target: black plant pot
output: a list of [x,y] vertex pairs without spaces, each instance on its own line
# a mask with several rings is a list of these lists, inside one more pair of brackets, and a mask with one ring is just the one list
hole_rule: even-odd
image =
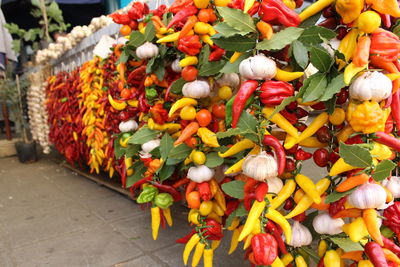
[[37,161],[36,144],[35,142],[29,143],[20,142],[16,142],[15,145],[17,153],[18,158],[21,163],[31,163]]

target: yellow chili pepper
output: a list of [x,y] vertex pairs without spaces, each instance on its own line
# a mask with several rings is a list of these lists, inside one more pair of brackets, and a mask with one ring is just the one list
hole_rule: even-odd
[[237,229],[238,225],[239,227],[240,221],[239,217],[235,217],[232,221],[231,226],[230,224],[227,228],[227,230],[232,231],[236,229]]
[[324,260],[324,265],[327,267],[340,267],[341,260],[339,254],[334,250],[329,250],[325,253]]
[[266,202],[262,201],[260,202],[256,200],[257,201],[254,201],[250,210],[246,221],[242,231],[241,232],[239,237],[239,241],[241,241],[253,231],[254,225],[264,210],[266,206]]
[[162,125],[155,123],[153,119],[151,117],[148,121],[148,125],[149,129],[154,130],[165,131],[171,134],[172,134],[180,130],[181,126],[180,124],[172,123],[166,123]]
[[360,261],[359,261],[357,266],[360,267],[374,267],[374,266],[370,260],[362,260]]
[[328,143],[322,143],[315,137],[309,137],[299,142],[300,147],[301,146],[311,148],[320,148],[327,147],[328,145]]
[[207,248],[204,250],[203,257],[204,267],[212,267],[213,265],[213,249]]
[[324,240],[320,240],[319,244],[318,245],[318,255],[319,257],[323,257],[323,256],[327,250],[327,242]]
[[274,108],[270,107],[265,107],[262,111],[265,117],[275,124],[291,136],[296,137],[298,136],[298,130],[283,116],[279,113],[277,113],[271,118],[269,118],[272,113],[274,112]]
[[252,239],[254,235],[251,233],[246,237],[246,239],[244,243],[243,250],[245,250],[250,247],[251,243],[251,239]]
[[178,110],[186,106],[190,106],[189,105],[193,106],[197,105],[197,101],[195,99],[191,98],[184,97],[175,102],[171,107],[169,112],[168,115],[170,117]]
[[243,53],[241,52],[234,52],[230,59],[229,58],[229,62],[233,64]]
[[363,212],[363,219],[366,226],[369,234],[372,238],[375,241],[382,246],[384,245],[383,243],[382,236],[380,230],[380,226],[378,223],[378,218],[377,213],[375,209],[365,209]]
[[342,18],[344,23],[347,24],[353,21],[358,18],[362,11],[364,7],[364,0],[350,0],[352,1],[344,0],[337,0],[335,4],[335,8],[338,13]]
[[224,211],[219,205],[216,201],[214,201],[212,207],[212,211],[216,213],[217,215],[222,217],[222,215],[223,217],[225,212]]
[[154,240],[156,240],[158,236],[158,233],[161,220],[160,217],[160,208],[156,206],[151,208],[151,218],[152,236]]
[[298,255],[297,255],[295,259],[296,267],[308,267],[308,266],[304,258],[302,257],[304,256]]
[[276,197],[272,199],[271,203],[269,208],[276,209],[287,199],[292,195],[295,190],[296,186],[296,182],[292,179],[288,179],[283,187]]
[[289,223],[281,213],[273,209],[269,208],[267,214],[266,212],[266,217],[279,225],[282,229],[286,239],[287,243],[291,243],[292,233],[291,227]]
[[373,143],[373,148],[374,149],[370,150],[370,154],[377,159],[380,160],[390,159],[393,155],[393,152],[388,146],[374,142]]
[[171,214],[170,208],[166,208],[168,209],[163,209],[163,214],[166,220],[167,223],[171,228],[173,224],[173,222]]
[[179,64],[182,68],[190,65],[194,65],[198,64],[198,58],[195,56],[188,56],[184,58],[185,59],[180,60]]
[[217,32],[212,25],[208,24],[209,28],[208,30],[210,30],[208,32],[210,36],[212,36],[216,34],[217,34]]
[[[356,29],[352,29],[341,41],[338,50],[340,52],[345,56],[345,60],[348,62],[353,56],[356,50],[357,44],[357,38],[360,32]],[[340,69],[345,65],[341,64]]]
[[198,234],[194,234],[189,240],[185,246],[183,254],[183,261],[185,265],[187,265],[188,259],[190,254],[194,247],[198,244],[200,240],[200,236]]
[[301,21],[303,21],[312,16],[318,13],[327,7],[331,5],[334,1],[335,0],[318,0],[318,1],[312,4],[299,14]]
[[201,35],[201,40],[211,46],[215,45],[214,44],[210,36],[211,35],[206,34],[205,35]]
[[202,258],[205,246],[205,244],[201,242],[198,242],[196,246],[195,251],[192,258],[192,267],[196,267],[200,261],[201,257]]
[[220,246],[221,240],[212,240],[211,245],[211,249],[214,250],[218,248]]
[[224,153],[218,152],[219,157],[224,158],[229,157],[238,153],[246,149],[253,148],[255,145],[256,144],[252,141],[248,139],[244,139],[244,140],[238,142],[231,147],[225,152]]
[[276,74],[274,78],[275,79],[279,81],[283,81],[288,82],[295,80],[303,76],[304,74],[304,72],[293,72],[285,71],[279,68],[277,68],[277,70]]
[[285,266],[289,265],[292,261],[293,263],[294,258],[293,258],[292,254],[288,253],[286,254],[280,259],[281,261],[284,265]]
[[162,43],[173,42],[178,41],[180,33],[181,32],[176,32],[161,38],[156,41],[156,43]]
[[[308,209],[313,204],[313,200],[306,194],[300,200],[296,206],[289,214],[284,217],[286,218],[292,218],[302,213]],[[318,193],[321,195],[327,190],[330,184],[330,180],[328,178],[324,178],[320,180],[315,184]]]
[[346,142],[347,140],[354,132],[353,128],[349,125],[346,125],[336,136],[339,142]]
[[256,0],[245,0],[243,11],[245,13],[246,13],[250,10],[253,5],[255,1]]
[[226,203],[225,196],[221,189],[220,189],[215,193],[214,198],[216,202],[225,212],[226,210]]
[[[242,170],[242,166],[245,160],[245,158],[243,158],[227,169],[224,174],[226,175],[239,172]],[[257,144],[248,154],[249,155],[255,155],[260,153],[260,148]]]
[[366,3],[373,6],[372,7],[372,8],[382,14],[388,14],[394,17],[400,17],[400,10],[398,4],[399,3],[395,0],[366,0]]
[[144,22],[140,22],[138,25],[138,29],[140,33],[144,34],[145,30],[145,26]]
[[209,0],[194,0],[194,2],[195,6],[199,9],[202,9],[207,8],[210,2]]
[[204,35],[209,33],[209,26],[211,26],[207,23],[203,22],[196,22],[196,24],[194,26],[194,32],[198,34]]
[[294,0],[283,0],[284,4],[288,7],[293,10],[296,8],[296,4]]
[[197,135],[201,138],[203,143],[208,146],[213,147],[220,147],[220,146],[217,139],[216,134],[207,128],[205,127],[200,127],[197,131]]
[[138,107],[138,100],[131,99],[133,100],[127,100],[128,105],[132,107]]
[[330,176],[335,176],[347,171],[348,171],[358,168],[346,163],[343,158],[339,158],[334,164],[331,169],[329,173]]
[[390,73],[384,74],[392,81],[396,80],[400,78],[400,72],[398,73]]
[[348,234],[350,239],[354,242],[358,242],[366,236],[368,235],[368,231],[364,221],[363,218],[359,217],[349,224],[348,229]]
[[344,73],[344,81],[346,85],[349,85],[353,77],[363,70],[367,68],[368,66],[368,64],[365,65],[361,67],[357,67],[353,62],[346,66]]
[[231,238],[230,248],[228,254],[229,255],[233,253],[236,249],[238,245],[239,241],[238,239],[240,234],[240,230],[237,228],[233,230],[232,239]]
[[311,197],[314,202],[314,203],[319,204],[321,203],[321,199],[320,195],[317,190],[312,180],[306,176],[301,174],[297,174],[295,177],[295,180],[296,182],[299,186],[307,195]]
[[125,109],[127,105],[126,102],[122,101],[121,103],[121,101],[117,101],[113,99],[111,95],[109,93],[108,98],[109,102],[113,108],[120,111],[120,110],[124,110]]
[[286,266],[284,264],[279,257],[276,257],[272,264],[271,263],[271,267],[282,267]]

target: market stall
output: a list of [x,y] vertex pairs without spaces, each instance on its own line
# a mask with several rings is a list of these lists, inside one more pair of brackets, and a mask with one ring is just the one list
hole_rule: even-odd
[[[400,228],[400,180],[398,176],[400,145],[399,133],[400,125],[400,70],[399,9],[397,1],[368,0],[364,1],[319,0],[300,12],[304,1],[254,0],[177,0],[169,6],[160,5],[153,9],[140,2],[135,2],[125,10],[109,15],[116,24],[104,17],[102,26],[83,27],[37,55],[37,61],[43,63],[53,57],[58,59],[50,77],[30,94],[31,123],[39,112],[47,120],[31,126],[34,136],[50,139],[42,142],[47,152],[51,142],[71,165],[89,166],[90,173],[107,172],[110,177],[116,177],[142,207],[150,209],[153,239],[157,239],[159,228],[172,225],[171,204],[183,200],[189,208],[188,221],[193,227],[192,231],[176,242],[184,244],[183,263],[195,266],[203,259],[204,266],[212,266],[214,252],[227,231],[232,231],[231,247],[227,253],[244,248],[246,259],[254,266],[357,266],[399,266],[400,249],[397,236]],[[92,50],[104,33],[113,34],[118,30],[123,39],[115,40],[106,56],[93,55]],[[315,167],[326,171],[326,175],[319,177],[306,176],[305,161],[311,161]]]

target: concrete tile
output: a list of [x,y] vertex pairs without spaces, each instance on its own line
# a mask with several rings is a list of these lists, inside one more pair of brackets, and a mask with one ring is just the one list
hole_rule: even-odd
[[66,233],[90,228],[102,223],[101,219],[83,207],[77,204],[70,203],[66,205],[48,209],[45,208],[33,210],[33,209],[27,211],[26,213],[20,214],[12,218],[8,218],[6,223],[2,222],[2,226],[8,237],[10,243],[13,248],[32,243],[62,234]]
[[102,225],[85,231],[80,231],[72,234],[68,234],[64,236],[46,240],[32,245],[22,247],[14,250],[14,256],[17,260],[18,266],[30,267],[31,266],[94,266],[99,267],[106,266],[110,266],[116,262],[122,262],[131,259],[140,255],[141,251],[122,236],[114,231],[106,225]]
[[10,252],[6,250],[0,250],[0,266],[5,267],[11,267],[16,266],[16,264],[12,257]]
[[112,265],[114,267],[137,267],[139,266],[144,267],[163,266],[167,266],[167,265],[154,260],[154,259],[146,255],[130,261],[122,262]]

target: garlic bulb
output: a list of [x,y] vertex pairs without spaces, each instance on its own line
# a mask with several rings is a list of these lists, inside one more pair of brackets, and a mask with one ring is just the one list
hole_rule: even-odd
[[160,141],[162,140],[158,139],[155,139],[151,140],[141,145],[142,152],[143,151],[147,153],[149,153],[156,148],[160,146]]
[[210,95],[210,87],[208,82],[201,80],[194,80],[196,81],[189,82],[183,85],[182,92],[185,97],[189,97],[197,99],[204,98]]
[[129,121],[121,122],[119,124],[119,130],[122,132],[126,132],[135,131],[138,127],[138,125],[136,121],[134,120],[127,120]]
[[382,181],[382,185],[389,190],[392,194],[394,198],[399,198],[400,196],[400,177],[398,176],[393,176],[390,179],[386,179]]
[[219,87],[226,86],[228,86],[232,88],[237,88],[240,82],[240,79],[238,74],[236,73],[224,73],[221,78],[220,78],[215,82],[217,83]]
[[268,185],[268,192],[278,194],[281,190],[283,186],[283,183],[281,179],[277,177],[271,177],[273,178],[268,178],[266,181]]
[[277,70],[276,63],[271,59],[262,54],[260,54],[255,56],[247,58],[240,63],[239,68],[240,75],[246,79],[261,80],[269,80],[273,78],[276,74]]
[[179,73],[182,71],[182,68],[179,63],[180,59],[178,58],[174,60],[171,64],[171,68],[174,72]]
[[270,155],[263,151],[257,155],[249,155],[246,157],[242,167],[242,173],[256,180],[261,181],[265,181],[268,179],[276,177],[278,174],[278,168],[277,163],[273,156]]
[[314,67],[315,66],[311,63],[309,63],[309,64],[304,71],[304,79],[306,79],[313,75],[314,74],[318,72],[318,69]]
[[143,59],[148,59],[153,57],[157,55],[159,51],[158,47],[155,45],[149,42],[147,42],[137,48],[136,50],[136,54],[138,58]]
[[328,213],[324,212],[325,213],[318,214],[313,220],[313,226],[315,231],[320,234],[326,234],[333,235],[338,234],[342,232],[342,227],[345,223],[344,222],[341,218],[333,219]]
[[312,241],[312,237],[311,233],[305,226],[301,224],[297,221],[295,221],[292,227],[292,237],[290,243],[287,243],[291,246],[296,247],[300,247],[310,245]]
[[348,200],[349,204],[357,208],[361,209],[378,208],[385,204],[386,198],[386,191],[380,185],[372,183],[366,183],[359,187],[349,195]]
[[349,88],[349,92],[350,98],[362,101],[372,100],[378,102],[379,102],[389,97],[392,91],[392,83],[390,79],[385,75],[381,72],[375,71],[372,72],[370,71],[364,73],[360,76],[351,84]]
[[203,165],[199,165],[197,166],[193,166],[189,168],[187,175],[188,178],[193,181],[197,183],[200,183],[211,180],[213,178],[214,174],[214,170],[207,167],[208,166]]

